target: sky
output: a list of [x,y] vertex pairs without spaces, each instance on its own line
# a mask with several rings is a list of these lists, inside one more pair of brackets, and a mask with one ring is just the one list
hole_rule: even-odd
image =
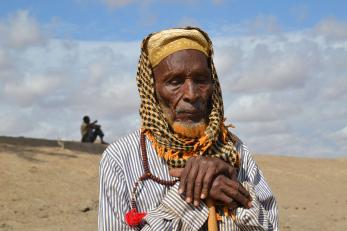
[[347,2],[334,0],[327,1],[225,0],[69,0],[54,1],[34,0],[0,0],[0,135],[73,140],[80,140],[79,129],[83,115],[89,115],[92,120],[98,119],[105,133],[105,140],[111,142],[139,128],[139,98],[135,80],[141,41],[147,34],[169,28],[185,26],[197,26],[209,33],[214,45],[214,59],[222,87],[225,113],[228,122],[236,126],[232,131],[240,137],[253,153],[310,157],[334,157],[347,156],[347,13]]

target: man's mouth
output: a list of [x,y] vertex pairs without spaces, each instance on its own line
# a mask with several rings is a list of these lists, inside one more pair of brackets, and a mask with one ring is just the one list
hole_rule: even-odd
[[201,121],[202,117],[203,117],[203,113],[199,110],[186,110],[178,109],[180,110],[176,110],[176,119],[180,121],[188,121],[186,120],[193,121]]
[[181,111],[183,112],[178,112],[177,115],[190,115],[195,116],[193,115],[198,115],[201,113],[199,112],[198,112],[194,111],[196,112],[192,111]]
[[197,110],[189,110],[181,109],[177,109],[176,112],[176,114],[187,114],[194,115],[201,114],[201,111]]

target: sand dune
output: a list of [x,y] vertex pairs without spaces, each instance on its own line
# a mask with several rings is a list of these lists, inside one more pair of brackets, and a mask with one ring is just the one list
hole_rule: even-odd
[[[81,146],[77,143],[70,146],[41,144],[33,145],[28,141],[18,140],[10,142],[0,137],[0,183],[1,187],[0,194],[0,230],[47,230],[51,231],[60,230],[97,230],[98,178],[98,163],[101,155],[91,155],[104,147],[99,147],[87,154],[85,146]],[[288,231],[333,230],[340,231],[347,230],[347,159],[323,159],[284,157],[256,155],[255,158],[263,171],[272,189],[277,197],[279,204],[281,230]]]

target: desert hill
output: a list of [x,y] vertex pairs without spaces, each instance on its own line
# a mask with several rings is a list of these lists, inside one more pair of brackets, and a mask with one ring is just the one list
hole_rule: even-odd
[[[104,146],[100,144],[82,144],[78,142],[46,140],[25,138],[0,137],[0,187],[0,230],[43,230],[47,231],[70,230],[74,231],[85,230],[97,230],[98,182],[98,165]],[[347,159],[322,159],[258,155],[254,155],[278,200],[280,213],[280,222],[281,230],[288,231],[323,231],[327,230],[338,231],[347,230]]]

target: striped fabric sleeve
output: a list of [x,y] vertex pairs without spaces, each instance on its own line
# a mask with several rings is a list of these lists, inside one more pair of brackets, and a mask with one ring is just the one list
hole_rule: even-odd
[[[138,230],[132,228],[127,225],[124,219],[124,214],[131,209],[130,206],[130,200],[125,181],[124,182],[125,176],[117,164],[117,163],[108,152],[108,150],[106,150],[100,162],[100,185],[99,208],[98,225],[99,231],[134,230]],[[170,188],[157,208],[150,210],[144,219],[146,223],[141,230],[145,231],[156,230],[177,230],[188,231],[199,230],[203,225],[207,219],[208,215],[208,210],[206,205],[202,203],[196,208],[182,199],[178,193],[178,183]]]
[[126,231],[135,230],[130,227],[125,223],[124,216],[125,213],[130,210],[130,201],[124,180],[125,179],[122,172],[113,159],[105,152],[100,162],[100,168],[99,172],[100,176],[99,210],[98,221],[98,231],[111,231],[122,230]]
[[250,192],[252,199],[252,208],[249,209],[239,208],[236,211],[236,219],[235,224],[243,231],[256,231],[260,230],[273,231],[278,231],[278,215],[277,204],[275,198],[272,193],[261,171],[258,167],[255,161],[249,152],[246,146],[242,145],[240,152],[242,156],[241,161],[241,167],[239,175],[239,179],[242,183],[245,188]]
[[145,219],[148,224],[151,228],[150,230],[175,230],[190,231],[199,230],[204,224],[208,217],[208,209],[206,205],[202,202],[199,207],[195,207],[184,200],[181,197],[178,193],[178,187],[179,183],[177,182],[167,193],[162,201],[160,206],[153,210],[149,212]]

